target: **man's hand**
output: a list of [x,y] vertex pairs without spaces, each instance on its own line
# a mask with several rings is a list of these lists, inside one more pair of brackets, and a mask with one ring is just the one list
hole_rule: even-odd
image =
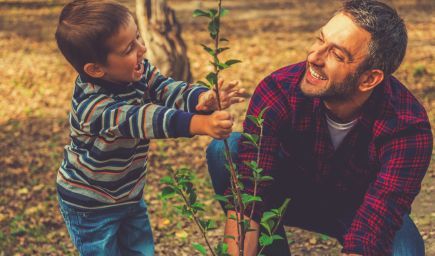
[[[225,235],[227,236],[223,241],[228,244],[228,253],[233,256],[239,255],[239,247],[236,241],[238,241],[238,233],[237,222],[230,217],[236,214],[236,211],[229,210],[227,214],[227,221],[225,227]],[[259,232],[260,226],[258,223],[251,219],[250,223],[252,231],[247,232],[245,237],[244,246],[244,256],[253,256],[257,255],[258,245]],[[249,216],[245,216],[245,220],[249,220]],[[236,239],[228,238],[232,236]]]
[[[222,109],[226,109],[233,104],[243,102],[245,98],[241,97],[245,94],[245,89],[236,88],[240,81],[233,81],[224,86],[224,80],[221,79],[218,81],[219,95]],[[196,108],[197,111],[213,111],[218,109],[217,97],[214,89],[200,94]]]
[[190,133],[193,135],[208,135],[216,139],[224,139],[229,137],[232,130],[233,121],[231,116],[228,112],[224,111],[217,111],[209,115],[194,115],[191,120],[190,127]]

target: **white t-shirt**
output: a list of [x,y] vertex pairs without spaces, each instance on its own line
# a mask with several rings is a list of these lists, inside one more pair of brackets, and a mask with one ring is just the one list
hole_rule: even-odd
[[326,114],[327,125],[328,123],[328,128],[334,149],[338,149],[337,148],[343,140],[345,137],[356,123],[357,119],[347,123],[338,123],[334,121],[327,115]]

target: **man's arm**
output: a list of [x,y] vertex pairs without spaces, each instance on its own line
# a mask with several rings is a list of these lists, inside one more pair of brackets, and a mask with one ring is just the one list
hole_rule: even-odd
[[[231,236],[236,239],[232,239],[227,237],[223,241],[228,244],[228,251],[230,255],[238,255],[239,247],[237,243],[238,239],[238,233],[237,222],[229,217],[233,216],[231,215],[235,216],[236,212],[234,211],[228,211],[227,215],[227,219],[225,227],[225,236]],[[255,220],[251,220],[250,224],[252,229],[255,229],[255,231],[251,231],[246,233],[244,247],[244,256],[253,256],[257,255],[258,246],[259,230],[260,226]],[[248,220],[249,219],[248,215],[243,217]]]
[[381,163],[381,169],[377,176],[376,180],[370,185],[367,191],[362,204],[356,214],[349,230],[344,239],[344,244],[343,253],[356,253],[364,255],[386,255],[391,254],[393,239],[396,232],[402,224],[402,218],[404,214],[409,214],[412,201],[418,193],[420,189],[422,180],[427,170],[431,156],[433,140],[429,123],[423,122],[400,132],[393,137],[386,141],[378,148],[379,160]]

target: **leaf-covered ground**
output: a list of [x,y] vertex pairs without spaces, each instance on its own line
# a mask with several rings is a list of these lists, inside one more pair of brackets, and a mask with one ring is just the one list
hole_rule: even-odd
[[[0,0],[0,128],[0,255],[76,255],[58,210],[55,186],[56,171],[61,161],[63,146],[68,143],[68,125],[66,121],[75,74],[58,52],[53,37],[58,15],[66,0],[47,1],[37,0]],[[245,87],[251,92],[262,78],[278,68],[304,59],[315,30],[325,23],[339,5],[339,1],[269,0],[239,0],[223,2],[232,11],[224,20],[223,35],[231,41],[228,56],[244,61],[223,74],[226,79],[240,79]],[[211,234],[214,242],[222,236],[223,216],[217,203],[211,199],[212,191],[205,161],[205,148],[211,139],[200,137],[189,140],[165,140],[152,142],[151,149],[148,182],[145,193],[145,198],[149,206],[156,246],[156,255],[196,255],[190,245],[192,241],[202,242],[194,226],[176,214],[169,203],[162,203],[159,199],[159,179],[167,174],[166,165],[177,167],[186,165],[195,171],[199,196],[207,206],[209,217],[218,221],[221,227]],[[396,74],[426,107],[432,124],[435,125],[435,20],[433,16],[435,5],[432,0],[388,1],[396,6],[407,23],[409,34],[409,45],[407,55],[403,64]],[[206,55],[199,44],[208,41],[205,22],[192,18],[191,12],[197,7],[213,7],[214,1],[169,0],[183,26],[183,36],[187,44],[195,80],[199,80],[210,71]],[[434,164],[432,163],[423,183],[422,190],[413,205],[412,215],[424,238],[428,255],[435,255],[435,209],[432,196],[435,184]],[[287,231],[293,255],[337,255],[341,248],[335,240],[321,235],[291,228]],[[235,130],[240,130],[247,102],[232,109],[237,122]],[[129,6],[134,7],[134,0],[124,0]]]

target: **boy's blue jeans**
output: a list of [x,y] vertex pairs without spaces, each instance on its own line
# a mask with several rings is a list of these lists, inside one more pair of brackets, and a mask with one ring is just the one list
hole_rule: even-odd
[[[324,212],[319,213],[314,210],[310,204],[315,204],[315,202],[308,202],[308,207],[306,202],[300,202],[305,200],[298,200],[291,198],[287,213],[287,217],[283,221],[285,225],[297,227],[307,230],[325,234],[335,238],[342,243],[342,238],[347,229],[351,225],[355,210],[349,210],[349,212],[341,216],[325,216]],[[396,233],[393,244],[393,256],[421,256],[425,255],[424,242],[415,225],[408,215],[403,216],[403,224],[400,230]],[[224,145],[223,141],[213,140],[207,149],[207,160],[209,172],[212,179],[213,186],[216,194],[223,194],[229,186],[229,174],[224,165],[226,161],[224,153]],[[265,255],[279,255],[281,256],[290,255],[289,247],[286,239],[276,241],[273,245],[266,248]],[[228,141],[231,153],[233,159],[237,159],[238,151],[238,141],[240,137],[240,133],[232,133]],[[271,197],[276,199],[281,202],[284,200],[285,193],[281,190],[276,190],[277,193]],[[277,233],[283,237],[286,237],[283,224],[278,229]],[[279,204],[273,207],[281,205]]]
[[137,203],[105,210],[91,211],[80,210],[67,204],[58,196],[59,206],[70,236],[80,255],[104,256],[133,255],[137,255],[150,256],[154,255],[154,246],[151,228],[147,212],[147,207],[143,199]]

